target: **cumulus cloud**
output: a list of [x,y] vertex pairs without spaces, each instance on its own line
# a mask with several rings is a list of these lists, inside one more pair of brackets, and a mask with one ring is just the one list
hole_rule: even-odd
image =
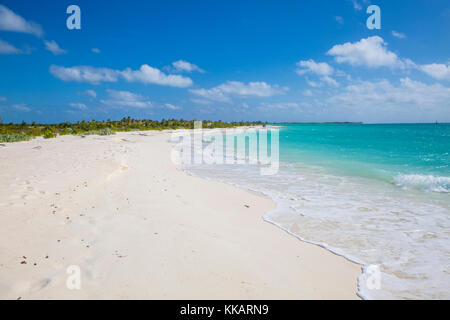
[[22,50],[21,50],[6,42],[0,39],[0,54],[19,54],[23,53]]
[[100,102],[105,105],[113,107],[122,107],[143,108],[148,108],[153,106],[152,102],[147,98],[139,94],[134,93],[127,91],[107,90],[109,96],[109,100],[101,100]]
[[65,67],[53,65],[50,68],[50,73],[57,78],[64,81],[86,82],[93,84],[98,84],[102,82],[117,82],[120,77],[129,82],[139,82],[147,84],[154,84],[166,86],[181,87],[187,87],[192,85],[192,79],[178,75],[168,75],[162,72],[158,69],[145,64],[138,70],[133,70],[129,68],[123,71],[106,68],[99,68],[88,66],[83,66]]
[[280,94],[283,94],[290,89],[286,87],[280,87],[277,85],[270,85],[265,82],[250,82],[247,84],[237,81],[229,81],[218,86],[214,87],[210,89],[194,89],[190,90],[191,93],[206,99],[219,102],[227,102],[231,101],[231,96],[248,97],[268,97]]
[[87,108],[87,106],[85,104],[81,103],[70,103],[69,106],[73,108],[75,108],[81,110],[86,110]]
[[101,53],[100,49],[96,48],[92,48],[92,52],[97,53],[97,54]]
[[437,84],[427,84],[407,78],[401,78],[399,85],[395,85],[387,80],[381,80],[374,82],[366,81],[362,81],[350,84],[341,92],[328,98],[325,102],[329,105],[351,110],[366,117],[377,117],[386,116],[387,119],[394,117],[402,117],[417,116],[419,121],[421,116],[426,116],[434,114],[439,114],[448,109],[448,101],[450,101],[450,88]]
[[299,61],[296,65],[300,68],[296,70],[296,74],[303,75],[309,73],[315,74],[319,76],[321,80],[329,85],[337,87],[339,85],[337,81],[330,76],[334,73],[334,69],[328,64],[323,62],[319,63],[311,59],[309,60]]
[[172,63],[172,68],[174,72],[187,72],[189,73],[195,71],[202,73],[204,73],[204,70],[203,70],[196,65],[183,60],[179,60]]
[[404,68],[413,64],[410,60],[400,60],[396,54],[387,49],[387,44],[380,36],[372,36],[353,43],[348,42],[343,44],[333,46],[326,54],[333,56],[338,63],[347,63],[353,66],[366,66],[371,68],[382,67],[389,67],[394,68],[399,67]]
[[118,71],[106,68],[96,68],[89,66],[78,66],[66,68],[61,66],[51,65],[50,68],[50,73],[57,78],[63,81],[87,82],[93,84],[98,84],[102,82],[116,82],[118,79],[119,73]]
[[0,30],[8,31],[21,32],[31,34],[40,37],[44,34],[41,26],[31,21],[27,21],[23,18],[12,11],[6,7],[0,4]]
[[297,69],[296,72],[300,75],[302,75],[306,73],[313,73],[322,76],[328,76],[333,74],[334,70],[329,64],[325,63],[318,63],[311,59],[309,60],[303,61],[299,61],[296,65],[302,69]]
[[405,39],[406,37],[406,35],[404,33],[398,32],[394,30],[393,29],[392,34],[393,36],[400,39]]
[[450,80],[450,64],[446,65],[444,64],[440,64],[432,63],[434,64],[423,65],[419,67],[419,69],[436,79],[443,80]]
[[46,49],[51,52],[55,55],[66,54],[67,52],[67,51],[59,47],[59,46],[56,42],[52,40],[53,41],[44,41]]
[[167,86],[178,87],[190,87],[193,83],[190,78],[179,75],[168,75],[162,72],[158,69],[150,66],[144,63],[139,70],[133,70],[129,68],[121,72],[121,75],[129,82],[140,82],[150,84],[155,84]]

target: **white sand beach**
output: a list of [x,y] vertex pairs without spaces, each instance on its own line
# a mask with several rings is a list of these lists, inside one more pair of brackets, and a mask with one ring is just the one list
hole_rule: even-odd
[[[302,242],[273,225],[263,221],[262,216],[275,205],[270,199],[229,185],[190,176],[177,168],[170,159],[172,146],[169,142],[170,132],[130,132],[107,136],[63,136],[46,140],[39,138],[28,142],[10,143],[0,147],[0,299],[357,299],[357,279],[362,267],[319,247]],[[81,290],[71,290],[66,286],[67,268],[72,265],[79,266],[81,271]]]

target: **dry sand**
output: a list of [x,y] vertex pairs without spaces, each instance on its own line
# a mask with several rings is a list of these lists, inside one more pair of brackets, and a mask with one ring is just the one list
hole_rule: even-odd
[[[317,246],[304,243],[262,219],[263,214],[275,205],[270,199],[224,184],[190,176],[177,169],[170,159],[171,149],[168,132],[154,132],[142,133],[130,132],[105,137],[95,136],[65,136],[47,140],[41,139],[0,146],[0,299],[317,299],[357,299],[357,279],[362,268]],[[69,290],[65,284],[69,276],[66,271],[70,265],[79,265],[81,272],[81,290]]]

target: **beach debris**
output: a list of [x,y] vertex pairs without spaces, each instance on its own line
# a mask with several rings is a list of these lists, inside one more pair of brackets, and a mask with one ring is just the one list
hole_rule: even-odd
[[250,208],[250,206],[246,204],[244,205],[246,208]]
[[19,264],[26,264],[28,263],[24,260]]
[[43,147],[41,146],[35,146],[37,147],[33,147],[32,149],[39,150]]
[[46,257],[45,255],[45,259],[48,259],[49,258],[48,254]]
[[23,297],[18,297],[17,300],[21,300],[22,298]]

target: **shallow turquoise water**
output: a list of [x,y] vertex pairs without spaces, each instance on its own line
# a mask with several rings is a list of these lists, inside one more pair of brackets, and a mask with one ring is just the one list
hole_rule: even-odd
[[359,279],[359,295],[369,299],[450,299],[450,124],[390,124],[356,125],[297,125],[273,126],[279,130],[280,167],[276,175],[261,176],[259,166],[244,164],[185,165],[185,169],[193,174],[229,183],[263,193],[273,199],[278,204],[276,209],[264,215],[264,219],[304,241],[316,244],[363,265],[365,271],[369,265],[376,265],[381,273],[381,288],[371,289],[367,284],[368,273],[364,272]]
[[[423,188],[429,190],[445,192],[450,192],[450,181],[444,178],[450,179],[450,124],[351,124],[347,125],[287,125],[280,127],[280,161],[290,163],[301,162],[323,167],[338,174],[359,176],[392,182],[403,183],[411,187]],[[424,176],[423,180],[419,182],[419,176]],[[407,176],[411,176],[409,182]]]

